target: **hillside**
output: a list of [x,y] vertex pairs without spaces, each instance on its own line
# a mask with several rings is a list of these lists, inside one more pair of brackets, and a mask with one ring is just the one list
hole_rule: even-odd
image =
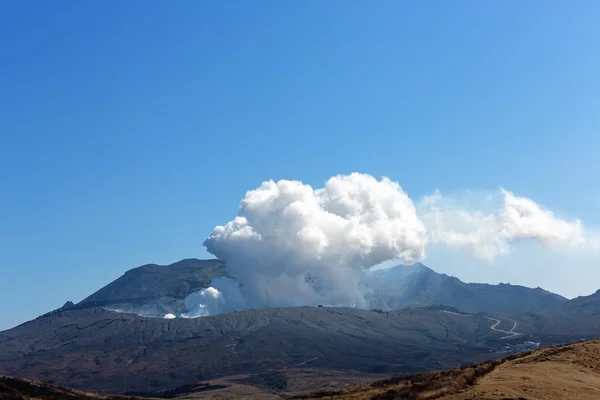
[[593,294],[586,296],[581,296],[554,307],[542,311],[536,314],[529,314],[532,324],[535,325],[537,331],[542,331],[549,335],[579,337],[576,339],[591,339],[597,337],[600,333],[600,290]]
[[[69,310],[55,313],[0,333],[0,374],[47,380],[78,389],[117,393],[161,390],[202,381],[244,374],[255,377],[284,370],[310,368],[331,371],[342,371],[346,374],[364,373],[397,374],[447,368],[496,356],[508,342],[523,343],[524,338],[506,339],[514,321],[499,316],[469,315],[442,309],[411,309],[385,313],[349,308],[298,307],[247,311],[194,319],[178,319],[142,318],[132,314],[119,314],[99,309]],[[523,335],[533,333],[533,326],[526,320],[520,320],[517,327]]]
[[418,400],[443,398],[447,400],[558,400],[594,400],[600,398],[600,341],[596,340],[548,348],[512,355],[503,359],[485,362],[481,364],[439,372],[422,374],[384,380],[353,388],[335,391],[326,391],[298,397],[315,399],[394,400],[407,399]]

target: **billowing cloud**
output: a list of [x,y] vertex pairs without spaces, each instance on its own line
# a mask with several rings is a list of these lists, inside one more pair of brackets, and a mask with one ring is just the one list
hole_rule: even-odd
[[[471,249],[475,257],[490,261],[501,255],[509,254],[513,242],[530,240],[549,247],[567,247],[572,248],[584,246],[592,240],[591,235],[585,233],[581,221],[561,219],[549,210],[543,208],[532,200],[524,197],[519,197],[501,188],[497,194],[487,196],[488,204],[480,208],[464,208],[469,203],[463,199],[447,198],[438,192],[422,200],[419,207],[420,215],[428,229],[429,238],[432,243],[440,243],[449,247],[465,247]],[[499,208],[489,208],[498,197]]]
[[[377,179],[369,175],[354,173],[347,176],[334,176],[321,188],[314,188],[301,182],[285,180],[263,182],[257,189],[247,192],[240,205],[238,215],[224,225],[216,227],[204,243],[209,252],[226,261],[230,275],[236,279],[223,278],[212,281],[211,287],[190,295],[185,301],[187,311],[182,317],[195,317],[251,308],[324,304],[328,305],[369,307],[359,286],[362,272],[375,265],[413,262],[425,259],[427,248],[434,251],[436,259],[459,268],[470,263],[464,260],[456,264],[456,250],[467,249],[463,253],[478,265],[494,261],[496,266],[513,264],[505,260],[518,247],[521,259],[528,259],[523,246],[556,250],[597,252],[600,248],[599,236],[585,230],[580,220],[562,218],[528,198],[517,196],[504,189],[492,192],[476,193],[468,191],[459,196],[447,196],[437,192],[414,203],[398,184],[387,178]],[[563,264],[569,257],[565,254],[559,258]]]
[[426,228],[416,213],[416,209],[412,201],[397,183],[385,178],[378,180],[369,175],[354,173],[347,176],[337,176],[328,180],[323,188],[315,189],[298,181],[266,181],[257,189],[248,192],[241,203],[238,216],[223,226],[217,226],[204,243],[208,250],[217,257],[227,261],[229,273],[241,283],[240,292],[253,307],[264,307],[307,304],[363,305],[364,300],[358,291],[357,284],[361,270],[390,259],[412,262],[423,258],[427,240]]

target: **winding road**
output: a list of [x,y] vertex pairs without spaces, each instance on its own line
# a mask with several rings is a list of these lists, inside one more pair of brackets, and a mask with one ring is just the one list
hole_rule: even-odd
[[507,318],[513,322],[513,324],[512,328],[508,331],[502,329],[498,329],[497,327],[502,321],[498,319],[486,316],[485,318],[489,320],[491,320],[495,322],[490,328],[492,330],[499,332],[505,333],[508,335],[506,336],[501,337],[501,339],[506,339],[515,337],[521,335],[521,333],[515,331],[517,327],[517,323],[518,322],[513,319]]

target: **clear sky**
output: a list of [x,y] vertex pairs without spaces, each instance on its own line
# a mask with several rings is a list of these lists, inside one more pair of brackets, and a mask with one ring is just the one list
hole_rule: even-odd
[[[600,146],[600,3],[596,1],[458,2],[344,1],[168,1],[130,1],[4,1],[0,5],[0,327],[7,328],[62,305],[67,300],[78,301],[131,268],[146,263],[170,263],[186,257],[210,257],[201,244],[214,226],[231,220],[244,193],[268,179],[297,179],[319,188],[330,176],[358,171],[398,181],[413,199],[439,191],[508,189],[589,226],[600,226],[599,150]],[[425,262],[433,268],[469,280],[534,284],[534,278],[520,278],[523,268],[462,270]],[[573,283],[563,294],[580,295]],[[591,278],[600,289],[600,272]],[[561,292],[559,281],[551,289]]]

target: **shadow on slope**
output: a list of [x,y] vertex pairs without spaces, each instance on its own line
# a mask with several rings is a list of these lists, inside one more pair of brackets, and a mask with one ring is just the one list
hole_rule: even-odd
[[128,396],[108,395],[104,396],[92,393],[88,393],[37,381],[8,377],[4,376],[0,376],[0,400],[21,400],[28,399],[51,400],[138,400],[137,397]]

